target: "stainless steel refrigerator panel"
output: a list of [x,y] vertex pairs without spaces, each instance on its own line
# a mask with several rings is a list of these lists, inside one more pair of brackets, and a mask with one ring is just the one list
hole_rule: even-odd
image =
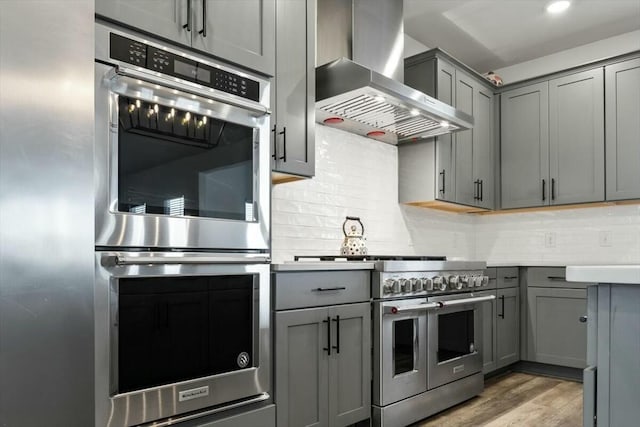
[[93,425],[94,400],[93,395],[93,179],[94,95],[93,90],[94,2],[86,0],[68,1],[0,1],[0,241],[0,426],[54,426],[84,427]]

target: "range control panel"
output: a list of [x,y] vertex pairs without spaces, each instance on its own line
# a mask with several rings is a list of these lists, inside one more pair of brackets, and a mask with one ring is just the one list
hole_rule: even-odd
[[251,79],[204,63],[198,62],[153,46],[112,33],[110,33],[110,57],[117,60],[196,83],[255,101],[259,101],[260,91],[259,83]]
[[481,288],[487,288],[489,281],[489,277],[484,274],[482,270],[475,271],[443,271],[421,272],[407,272],[395,273],[387,272],[376,275],[373,280],[373,298],[393,298],[421,296],[437,294],[445,294],[461,292],[469,292],[477,290]]

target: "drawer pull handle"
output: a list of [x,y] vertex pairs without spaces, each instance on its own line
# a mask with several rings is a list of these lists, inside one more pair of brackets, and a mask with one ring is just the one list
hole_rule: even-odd
[[329,291],[333,291],[346,290],[346,287],[334,287],[332,288],[316,288],[311,290],[313,291],[322,292]]
[[518,276],[506,276],[505,275],[504,280],[514,280],[518,278]]
[[561,276],[547,276],[548,279],[552,281],[565,281],[566,279],[565,277]]

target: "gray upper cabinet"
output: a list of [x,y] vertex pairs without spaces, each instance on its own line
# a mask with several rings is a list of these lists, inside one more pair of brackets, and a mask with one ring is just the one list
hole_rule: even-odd
[[126,1],[122,0],[98,0],[96,4],[96,13],[105,17],[213,55],[229,62],[269,75],[274,75],[275,65],[275,0],[169,0],[163,1],[141,0]]
[[549,81],[549,151],[550,186],[550,205],[602,201],[604,197],[604,88],[602,67],[563,77]]
[[515,208],[545,205],[549,203],[549,142],[548,101],[548,82],[543,82],[501,93],[501,202],[502,208]]
[[512,364],[520,360],[520,308],[519,289],[515,287],[514,288],[498,289],[496,303],[497,307],[496,324],[496,367],[499,368]]
[[277,172],[309,177],[315,174],[315,50],[316,0],[276,0],[276,64],[274,125],[272,154],[272,169]]
[[95,12],[100,15],[173,41],[185,45],[191,45],[193,18],[188,7],[188,0],[172,0],[168,1],[146,0],[95,0]]
[[606,200],[618,200],[640,198],[640,143],[640,59],[634,59],[605,67],[606,137]]
[[193,47],[229,61],[268,75],[274,75],[275,67],[275,0],[193,0],[191,7],[196,9],[193,36]]
[[[494,93],[482,78],[475,76],[462,65],[456,65],[443,58],[444,54],[436,49],[408,59],[405,63],[405,83],[450,105],[473,116],[475,121],[473,129],[435,137],[435,154],[431,143],[404,144],[399,146],[399,190],[401,202],[428,206],[428,203],[416,203],[436,200],[456,203],[462,205],[492,209],[494,205],[494,145]],[[423,166],[435,163],[435,170]]]

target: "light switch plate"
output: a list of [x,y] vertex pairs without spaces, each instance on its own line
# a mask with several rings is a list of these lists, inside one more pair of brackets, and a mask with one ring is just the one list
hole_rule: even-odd
[[545,233],[545,247],[548,248],[552,248],[556,247],[556,233],[554,232],[549,232]]

